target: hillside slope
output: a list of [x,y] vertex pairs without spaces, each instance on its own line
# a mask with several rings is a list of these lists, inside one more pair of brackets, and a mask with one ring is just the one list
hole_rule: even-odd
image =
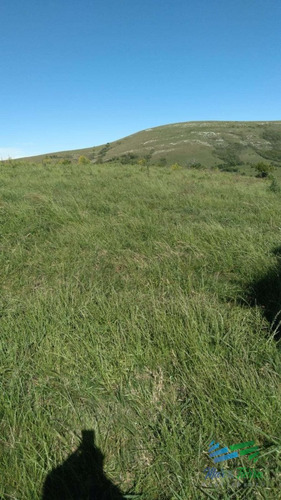
[[[83,154],[94,163],[120,160],[124,163],[131,163],[145,157],[152,164],[170,164],[176,162],[186,165],[198,162],[204,166],[214,166],[219,164],[238,165],[263,161],[272,162],[277,165],[281,165],[281,121],[275,122],[214,122],[189,122],[172,124],[154,128],[150,128],[116,141],[100,146],[77,150],[60,152],[47,156],[51,161],[63,158],[75,161]],[[29,158],[29,160],[40,160],[45,159],[46,155]]]

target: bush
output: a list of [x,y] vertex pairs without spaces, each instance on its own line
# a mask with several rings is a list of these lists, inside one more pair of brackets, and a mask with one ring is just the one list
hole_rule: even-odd
[[183,168],[177,163],[175,163],[171,165],[171,169],[174,170],[178,170]]
[[193,160],[189,162],[185,165],[189,168],[196,169],[204,169],[204,166],[199,162],[195,160]]
[[61,159],[58,163],[61,165],[69,165],[71,164],[71,160],[67,159]]
[[222,165],[218,165],[219,170],[226,172],[238,172],[239,170],[239,168],[234,166],[232,166],[225,164],[220,164]]
[[233,166],[242,165],[243,162],[241,160],[239,156],[243,149],[243,146],[239,143],[232,143],[225,147],[221,146],[219,146],[215,147],[215,153],[219,159],[229,166]]
[[90,160],[83,155],[81,155],[78,160],[78,163],[81,164],[85,165],[86,164],[90,163]]
[[110,147],[110,143],[107,143],[99,152],[99,156],[100,156],[104,157],[109,150],[111,146]]
[[255,170],[256,169],[258,178],[266,178],[272,171],[273,173],[274,167],[271,165],[267,164],[263,162],[260,162],[254,165]]
[[161,157],[158,161],[157,164],[157,166],[166,166],[167,164],[167,159],[165,157]]
[[137,154],[132,153],[129,153],[122,155],[119,159],[121,163],[122,164],[132,164],[137,163],[138,158],[139,158]]
[[272,176],[272,181],[269,187],[270,191],[274,192],[275,193],[280,193],[281,189],[281,188],[275,177]]
[[52,164],[52,160],[48,157],[44,158],[42,161],[42,165],[44,166],[48,166]]
[[262,150],[258,149],[255,151],[262,157],[268,160],[274,161],[280,163],[281,159],[281,149]]

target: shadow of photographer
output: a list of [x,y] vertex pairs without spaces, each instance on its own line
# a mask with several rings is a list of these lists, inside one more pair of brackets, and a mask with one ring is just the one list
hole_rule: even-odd
[[94,445],[94,431],[90,430],[83,430],[81,443],[76,451],[67,458],[64,463],[51,471],[46,478],[43,488],[42,500],[126,500],[119,488],[112,483],[106,476],[103,470],[103,463],[104,457],[100,450]]

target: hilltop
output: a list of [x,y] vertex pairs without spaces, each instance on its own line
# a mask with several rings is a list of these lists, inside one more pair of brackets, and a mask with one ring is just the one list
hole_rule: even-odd
[[253,164],[259,161],[264,161],[272,163],[277,166],[281,166],[281,121],[246,122],[214,121],[205,122],[186,122],[167,125],[154,128],[150,128],[107,144],[78,150],[66,151],[32,157],[27,159],[34,161],[65,159],[76,162],[81,154],[94,163],[100,163],[112,161],[121,161],[121,163],[134,163],[145,157],[149,164],[168,165],[177,162],[184,166],[195,164],[210,167],[218,165],[231,166]]

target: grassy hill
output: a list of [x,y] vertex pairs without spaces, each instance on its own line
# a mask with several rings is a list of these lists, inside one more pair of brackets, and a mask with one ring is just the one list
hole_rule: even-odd
[[[115,499],[170,500],[261,498],[274,500],[280,496],[281,452],[280,423],[281,408],[280,385],[281,361],[278,323],[274,318],[280,309],[281,288],[280,227],[281,198],[279,193],[271,192],[269,180],[207,170],[157,168],[132,165],[68,165],[7,162],[0,167],[1,276],[0,327],[1,412],[0,435],[0,497],[4,499],[51,500],[71,499],[79,484],[81,498],[87,498],[86,491],[94,480],[97,489],[115,485]],[[222,463],[237,477],[221,482],[205,478],[205,469],[214,465],[207,452],[212,439],[224,446],[254,440],[261,450],[256,464],[244,456]],[[200,136],[200,131],[218,133],[214,123],[161,128],[141,133],[124,140],[130,143],[140,137],[145,142],[156,135],[189,130],[189,138],[194,126],[203,142],[216,141],[212,137]],[[243,466],[264,474],[261,480],[237,478],[238,468]],[[260,139],[267,126],[253,124],[253,132],[260,134],[259,147],[265,150],[266,138]],[[269,125],[275,132],[280,125]],[[238,133],[242,126],[234,123]],[[66,484],[56,482],[63,477]]]
[[[219,165],[230,166],[253,164],[261,161],[272,162],[277,165],[281,166],[281,122],[217,122],[188,122],[168,125],[145,130],[111,143],[91,148],[55,153],[48,155],[49,160],[68,159],[75,162],[80,155],[84,155],[91,161],[96,163],[119,160],[123,163],[137,162],[140,158],[146,158],[150,164],[168,165],[177,162],[184,166],[195,164],[200,164],[207,167]],[[46,159],[46,155],[30,158],[39,161]]]

